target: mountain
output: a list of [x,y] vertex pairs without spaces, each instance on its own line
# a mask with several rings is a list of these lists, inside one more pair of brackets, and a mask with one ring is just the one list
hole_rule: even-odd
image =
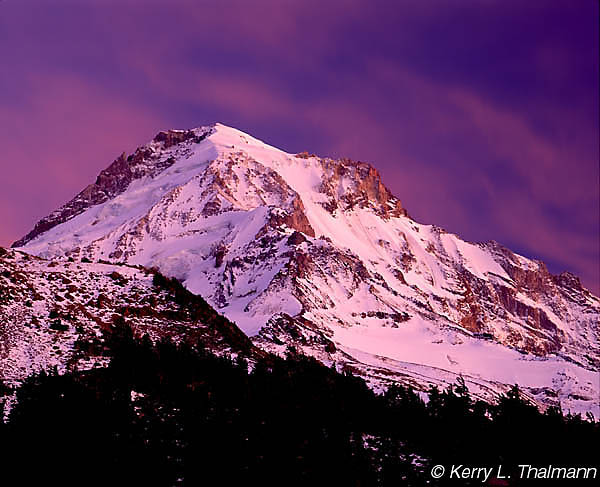
[[433,384],[444,386],[462,376],[473,395],[491,401],[517,382],[530,399],[541,405],[560,404],[565,411],[600,413],[598,376],[600,300],[583,287],[578,278],[569,273],[551,275],[544,264],[516,254],[494,242],[473,244],[437,227],[416,222],[383,183],[377,171],[367,163],[284,152],[235,129],[217,124],[191,130],[162,132],[132,154],[120,156],[74,199],[39,222],[31,232],[13,245],[21,251],[57,262],[91,260],[159,268],[161,273],[174,277],[237,325],[264,351],[283,352],[289,345],[324,362],[359,373],[376,389],[394,382],[408,383],[423,391]]

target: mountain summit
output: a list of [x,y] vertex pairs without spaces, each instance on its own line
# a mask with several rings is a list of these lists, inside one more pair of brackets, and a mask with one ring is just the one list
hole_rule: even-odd
[[367,163],[283,152],[235,129],[217,124],[190,130],[160,132],[150,143],[116,159],[95,181],[64,206],[40,221],[30,233],[13,245],[25,252],[49,259],[88,259],[156,267],[164,274],[176,278],[235,323],[261,348],[282,353],[289,345],[324,362],[363,375],[375,388],[393,382],[409,383],[421,389],[455,382],[460,375],[474,394],[489,401],[517,382],[532,401],[542,405],[560,404],[565,411],[598,413],[600,349],[598,327],[600,303],[572,274],[551,275],[543,263],[522,257],[494,242],[472,244],[435,226],[416,223],[383,183],[377,171]]

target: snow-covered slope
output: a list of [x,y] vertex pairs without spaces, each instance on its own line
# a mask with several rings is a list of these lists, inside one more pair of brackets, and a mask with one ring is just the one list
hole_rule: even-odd
[[45,260],[17,251],[0,248],[0,380],[6,384],[17,384],[28,375],[55,367],[61,372],[68,370],[81,370],[106,364],[108,360],[105,347],[107,333],[116,322],[127,323],[137,336],[146,335],[155,341],[168,337],[175,341],[188,340],[192,343],[202,342],[208,349],[216,353],[253,355],[254,348],[244,334],[233,325],[222,320],[200,320],[174,300],[173,293],[154,284],[153,271],[125,265]]
[[520,383],[539,404],[562,404],[565,409],[599,412],[598,368],[600,361],[598,322],[600,302],[570,274],[550,275],[543,264],[515,254],[496,243],[472,244],[439,228],[415,222],[383,184],[376,170],[364,163],[283,152],[237,130],[218,124],[193,130],[162,132],[151,142],[128,157],[121,156],[75,199],[40,222],[16,247],[41,257],[105,260],[158,267],[163,273],[176,277],[237,324],[263,348],[280,352],[290,344],[329,363],[352,368],[379,385],[389,381],[409,381],[418,387],[453,382],[461,374],[475,393],[491,399],[511,384]]

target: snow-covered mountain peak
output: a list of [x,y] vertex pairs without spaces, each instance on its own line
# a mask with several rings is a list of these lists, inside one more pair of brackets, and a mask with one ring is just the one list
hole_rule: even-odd
[[377,171],[367,163],[286,153],[234,128],[218,124],[191,130],[160,132],[152,141],[128,156],[121,156],[73,200],[37,224],[33,231],[14,245],[42,257],[104,260],[155,267],[179,280],[236,323],[263,348],[280,352],[290,344],[329,363],[344,364],[379,383],[403,379],[425,389],[429,384],[451,382],[460,374],[485,398],[518,381],[540,403],[559,402],[579,410],[598,409],[597,373],[600,362],[599,329],[600,301],[569,275],[552,276],[542,264],[523,257],[495,243],[472,244],[434,226],[421,224],[409,218],[400,201],[384,186]]
[[[340,207],[344,210],[352,208],[357,205],[362,206],[370,205],[382,215],[405,214],[401,204],[384,185],[377,170],[367,163],[341,159],[321,158],[307,153],[291,154],[265,143],[241,131],[217,123],[212,134],[207,138],[214,146],[222,163],[219,168],[237,176],[234,180],[240,192],[247,190],[246,182],[250,184],[250,192],[254,186],[251,174],[269,169],[286,184],[301,197],[304,202],[315,203],[333,213]],[[245,178],[240,171],[246,171]]]
[[[236,129],[218,123],[189,130],[172,130],[159,132],[151,142],[139,148],[131,155],[122,154],[89,185],[69,202],[40,221],[25,237],[14,243],[12,247],[21,247],[57,226],[70,220],[88,209],[118,197],[129,188],[147,184],[150,179],[162,190],[188,182],[205,168],[207,162],[211,161],[209,169],[214,178],[214,187],[220,188],[219,195],[241,209],[259,206],[280,204],[280,200],[270,201],[268,195],[278,186],[285,192],[285,185],[305,198],[326,208],[333,214],[340,205],[345,209],[360,205],[372,205],[382,215],[405,213],[400,203],[385,187],[377,171],[370,164],[310,156],[306,153],[290,154],[280,150]],[[268,181],[266,191],[256,178]],[[160,196],[156,190],[153,195]]]

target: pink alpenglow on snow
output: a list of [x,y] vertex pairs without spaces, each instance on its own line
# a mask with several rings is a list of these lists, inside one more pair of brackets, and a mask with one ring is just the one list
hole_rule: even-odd
[[543,406],[560,404],[565,411],[599,413],[598,386],[600,301],[572,273],[551,274],[543,263],[520,255],[493,241],[475,244],[433,225],[419,223],[385,185],[379,173],[367,163],[283,151],[238,130],[219,124],[188,130],[162,132],[131,154],[121,156],[77,196],[39,222],[17,245],[24,252],[51,259],[90,259],[158,267],[162,273],[176,278],[236,324],[262,349],[282,354],[291,345],[327,364],[349,365],[377,388],[393,382],[405,382],[425,391],[432,383],[444,387],[462,377],[476,396],[490,401],[518,382],[529,399]]

